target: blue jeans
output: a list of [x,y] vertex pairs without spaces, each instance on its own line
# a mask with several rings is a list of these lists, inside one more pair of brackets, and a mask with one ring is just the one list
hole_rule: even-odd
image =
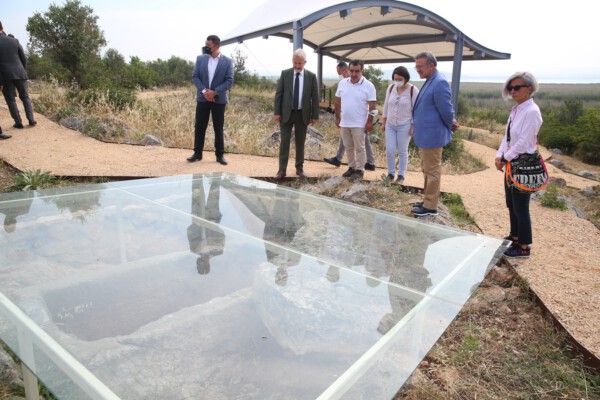
[[385,129],[386,151],[386,155],[388,174],[395,175],[396,169],[396,154],[398,154],[398,175],[405,176],[408,163],[408,146],[411,138],[409,134],[411,124],[393,125],[387,123]]

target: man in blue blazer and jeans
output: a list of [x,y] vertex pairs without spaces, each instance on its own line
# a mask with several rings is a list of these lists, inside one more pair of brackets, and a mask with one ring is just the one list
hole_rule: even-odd
[[225,106],[228,102],[228,91],[233,84],[234,73],[232,60],[220,53],[220,38],[215,35],[209,35],[206,40],[202,55],[198,55],[192,76],[192,80],[197,89],[197,102],[195,120],[194,154],[186,160],[192,162],[202,159],[206,131],[210,115],[212,115],[213,126],[215,135],[215,152],[217,162],[223,165],[227,165],[224,155],[224,135],[223,131]]
[[416,204],[412,211],[415,216],[438,215],[437,209],[440,194],[442,167],[442,148],[452,140],[453,133],[459,126],[455,118],[455,114],[451,99],[451,89],[449,84],[446,80],[437,70],[437,60],[431,52],[421,52],[415,58],[415,68],[420,77],[426,79],[418,95],[413,107],[414,141],[419,150],[424,178],[423,204]]

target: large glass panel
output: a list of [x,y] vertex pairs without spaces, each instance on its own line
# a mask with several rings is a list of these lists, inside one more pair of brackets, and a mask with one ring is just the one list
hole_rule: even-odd
[[8,305],[0,307],[0,336],[60,398],[76,398],[81,392],[92,398],[104,398],[111,393],[121,398],[294,399],[392,397],[450,323],[499,255],[501,240],[399,216],[239,176],[221,173],[128,181],[24,194],[0,195],[0,213],[4,215],[4,231],[0,232],[0,292]]

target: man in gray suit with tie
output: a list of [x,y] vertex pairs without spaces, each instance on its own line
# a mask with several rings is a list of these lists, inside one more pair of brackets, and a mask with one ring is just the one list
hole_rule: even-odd
[[197,89],[197,103],[195,121],[194,154],[186,159],[191,163],[202,159],[206,131],[211,114],[215,136],[215,153],[217,162],[223,165],[227,165],[224,155],[224,134],[223,130],[225,109],[228,102],[228,91],[233,85],[234,70],[232,60],[220,53],[220,38],[215,35],[209,35],[206,40],[202,55],[198,56],[196,62],[192,76],[192,80]]
[[282,71],[277,87],[274,104],[274,119],[280,123],[280,129],[281,139],[279,157],[279,169],[275,179],[280,180],[286,176],[292,130],[294,128],[296,155],[296,175],[300,177],[307,177],[303,170],[304,156],[304,147],[308,124],[312,125],[319,119],[319,97],[317,79],[315,74],[305,69],[306,59],[306,53],[301,49],[297,49],[293,55],[293,68]]
[[24,128],[16,101],[16,93],[17,91],[24,107],[26,116],[31,127],[37,124],[34,118],[32,105],[27,90],[27,83],[28,77],[26,72],[27,60],[22,47],[17,39],[9,36],[5,33],[1,21],[0,23],[0,74],[2,77],[2,91],[10,113],[14,121],[14,127],[20,129]]

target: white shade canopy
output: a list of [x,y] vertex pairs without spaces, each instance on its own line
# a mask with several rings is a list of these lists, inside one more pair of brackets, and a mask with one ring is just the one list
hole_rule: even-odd
[[292,39],[302,30],[302,43],[311,47],[318,53],[340,60],[361,59],[367,63],[410,62],[417,53],[425,50],[434,53],[439,61],[454,61],[456,43],[461,42],[461,58],[465,60],[483,60],[510,59],[510,54],[492,50],[481,45],[465,35],[457,28],[440,16],[419,6],[399,1],[389,0],[370,0],[352,1],[340,3],[334,0],[311,0],[300,2],[282,2],[278,0],[269,0],[258,7],[235,29],[222,39],[222,46],[254,38],[272,35]]
[[288,38],[293,42],[293,50],[308,45],[319,55],[318,78],[322,83],[322,56],[328,56],[341,61],[358,59],[370,64],[412,62],[419,52],[428,51],[434,54],[439,61],[453,61],[452,81],[453,103],[457,105],[462,60],[491,60],[510,59],[510,54],[492,50],[481,45],[462,33],[459,29],[440,16],[419,6],[395,0],[360,0],[340,3],[334,0],[308,0],[300,2],[283,2],[279,0],[267,0],[245,19],[240,25],[221,40],[221,45],[240,43],[253,38],[273,36]]

